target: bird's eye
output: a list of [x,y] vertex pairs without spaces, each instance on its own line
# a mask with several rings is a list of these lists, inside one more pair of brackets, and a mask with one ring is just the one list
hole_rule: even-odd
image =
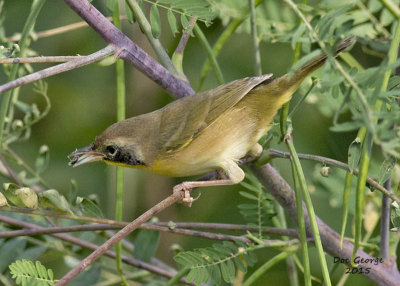
[[106,149],[109,155],[114,156],[116,155],[117,151],[117,147],[112,145],[108,146],[107,145]]

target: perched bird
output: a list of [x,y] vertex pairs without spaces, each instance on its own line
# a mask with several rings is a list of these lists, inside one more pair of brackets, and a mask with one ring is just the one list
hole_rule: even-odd
[[[226,179],[205,181],[184,182],[174,187],[174,191],[185,191],[184,202],[190,205],[193,200],[188,191],[194,187],[203,186],[236,184],[244,180],[244,173],[237,163],[245,155],[256,156],[261,154],[262,148],[257,142],[269,130],[269,124],[280,107],[289,100],[306,76],[320,67],[326,62],[327,56],[322,53],[299,68],[290,75],[286,74],[273,80],[271,73],[260,76],[243,78],[194,95],[179,99],[158,110],[121,121],[110,126],[103,133],[96,137],[91,145],[74,151],[70,155],[74,156],[70,162],[70,166],[78,166],[90,162],[102,160],[106,163],[145,170],[168,176],[177,177],[196,175],[215,170],[223,170],[226,175]],[[352,40],[348,39],[339,44],[336,55],[352,44]]]

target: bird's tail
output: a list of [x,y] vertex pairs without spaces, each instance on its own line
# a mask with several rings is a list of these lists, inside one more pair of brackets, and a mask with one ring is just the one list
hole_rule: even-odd
[[[321,54],[307,62],[291,74],[286,74],[278,78],[272,80],[268,80],[256,87],[252,92],[259,95],[264,97],[267,103],[274,102],[275,106],[279,108],[285,103],[290,100],[291,96],[297,89],[303,80],[311,73],[319,68],[324,64],[328,57],[326,53],[321,53]],[[341,52],[347,49],[354,42],[352,38],[348,38],[340,43],[337,48],[335,55],[336,56]],[[271,97],[275,99],[271,101]]]
[[[321,53],[321,54],[312,59],[306,63],[297,70],[294,72],[293,77],[303,80],[303,79],[314,71],[321,67],[325,62],[326,61],[328,56],[324,53]],[[345,50],[351,45],[355,42],[353,40],[352,38],[348,38],[344,40],[338,45],[338,46],[336,50],[335,55],[336,56],[340,53]]]

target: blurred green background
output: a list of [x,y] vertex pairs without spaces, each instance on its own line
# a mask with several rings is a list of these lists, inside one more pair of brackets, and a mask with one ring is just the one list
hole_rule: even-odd
[[[40,146],[46,144],[50,149],[50,164],[43,177],[51,187],[65,194],[69,191],[72,178],[78,183],[78,195],[85,196],[97,193],[103,213],[109,218],[114,218],[115,168],[102,163],[96,163],[74,168],[69,167],[67,155],[75,149],[90,144],[95,137],[116,120],[116,85],[114,65],[105,67],[93,64],[46,79],[52,107],[48,116],[32,127],[32,137],[27,141],[14,144],[14,148],[28,163],[33,164]],[[322,114],[316,106],[303,103],[294,117],[294,132],[295,144],[298,152],[316,154],[346,161],[348,144],[356,137],[354,133],[333,133],[329,131],[332,119]],[[201,189],[201,198],[189,208],[177,204],[157,215],[160,221],[177,221],[245,223],[238,211],[237,204],[245,199],[238,194],[240,186]],[[132,220],[154,204],[170,194],[174,185],[184,180],[184,178],[168,178],[131,169],[125,169],[124,221]],[[97,51],[106,45],[102,38],[87,26],[70,32],[34,41],[30,47],[41,55],[84,55]],[[129,117],[152,111],[174,100],[157,85],[129,64],[125,64],[126,69],[127,105],[126,112]],[[253,75],[252,45],[250,35],[238,32],[227,43],[218,59],[226,81]],[[289,44],[261,42],[262,73],[273,73],[277,77],[287,72],[292,64],[293,50]],[[41,31],[81,21],[79,17],[61,1],[47,1],[36,22],[35,31]],[[313,190],[313,200],[316,213],[336,231],[340,230],[341,209],[334,206],[329,193],[317,185]],[[206,54],[196,38],[190,38],[185,50],[184,70],[194,88],[198,86],[201,68],[206,58]],[[4,8],[6,15],[4,24],[7,37],[20,32],[30,9],[31,1],[25,0],[12,1],[6,0]],[[170,248],[171,244],[178,243],[185,249],[210,245],[210,240],[161,233],[159,246],[156,256],[167,263],[174,263],[172,259],[174,253]],[[256,285],[278,285],[288,285],[285,263],[281,263],[268,272],[266,279]],[[146,39],[137,26],[123,20],[123,31],[150,55],[155,56]],[[215,41],[225,27],[216,19],[211,27],[201,26],[211,44]],[[27,102],[36,102],[41,109],[44,105],[43,100],[32,92],[32,85],[22,86],[20,98]],[[173,52],[181,36],[173,37],[166,25],[161,40],[169,54]],[[276,159],[272,163],[291,184],[290,163],[282,159]],[[373,65],[380,60],[360,54],[357,46],[351,52],[365,66]],[[347,285],[366,285],[373,284],[359,275],[352,275]],[[313,185],[312,177],[316,164],[302,161],[309,183]],[[312,248],[312,273],[320,278],[320,267]],[[212,71],[202,90],[218,86]],[[103,1],[94,0],[93,4],[105,14],[110,15]],[[278,252],[269,249],[260,255],[264,261]],[[50,258],[42,263],[49,265],[60,263]],[[64,273],[66,269],[56,269],[56,278]],[[34,64],[35,71],[49,65]],[[8,79],[0,73],[1,84]],[[333,258],[327,258],[328,264],[332,266]],[[285,146],[273,146],[284,150]]]

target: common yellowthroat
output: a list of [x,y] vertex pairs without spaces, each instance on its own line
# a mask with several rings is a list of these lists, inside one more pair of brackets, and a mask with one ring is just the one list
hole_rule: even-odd
[[[176,177],[196,175],[215,170],[223,170],[228,179],[205,181],[185,182],[174,187],[174,191],[185,191],[184,202],[190,205],[193,199],[189,196],[189,190],[194,187],[203,186],[236,184],[244,180],[244,173],[237,163],[245,155],[256,156],[262,152],[262,148],[257,142],[269,130],[269,124],[280,107],[290,99],[305,77],[323,65],[328,57],[324,54],[320,54],[296,70],[291,76],[287,74],[275,79],[271,78],[273,74],[267,74],[260,76],[243,78],[194,95],[177,100],[156,111],[130,118],[113,124],[97,137],[91,145],[77,150],[72,153],[73,158],[70,162],[70,166],[78,166],[90,162],[102,160],[110,164],[147,170],[159,174]],[[352,44],[352,40],[348,39],[338,45],[336,55]]]

